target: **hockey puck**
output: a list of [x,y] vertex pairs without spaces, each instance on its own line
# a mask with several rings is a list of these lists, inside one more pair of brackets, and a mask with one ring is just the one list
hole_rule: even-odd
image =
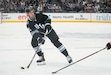
[[52,74],[56,74],[56,72],[52,72]]
[[26,69],[23,67],[21,67],[21,69]]

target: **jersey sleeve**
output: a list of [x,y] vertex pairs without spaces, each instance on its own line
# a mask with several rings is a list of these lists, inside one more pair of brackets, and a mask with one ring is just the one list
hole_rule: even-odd
[[27,23],[27,28],[28,28],[30,32],[35,30],[37,29],[33,26],[37,23],[33,21],[33,22],[28,20]]
[[47,18],[45,22],[45,30],[48,30],[49,33],[52,29],[51,24],[51,20],[47,15]]

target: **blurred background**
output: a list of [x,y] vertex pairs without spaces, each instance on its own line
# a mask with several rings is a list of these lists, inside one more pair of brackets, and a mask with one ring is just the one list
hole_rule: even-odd
[[68,13],[66,12],[71,13],[111,13],[111,0],[0,0],[0,11],[4,13],[24,13],[26,8],[34,8],[36,12],[38,5],[43,8],[43,12],[50,13],[56,12],[57,13]]

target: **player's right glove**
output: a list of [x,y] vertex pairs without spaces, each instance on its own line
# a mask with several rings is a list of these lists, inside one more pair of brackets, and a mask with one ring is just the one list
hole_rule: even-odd
[[107,50],[111,49],[111,42],[108,42],[106,45]]

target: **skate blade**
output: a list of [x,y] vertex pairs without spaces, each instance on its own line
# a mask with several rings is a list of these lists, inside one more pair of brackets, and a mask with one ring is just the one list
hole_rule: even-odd
[[44,62],[38,62],[37,64],[38,66],[45,65],[47,64]]

